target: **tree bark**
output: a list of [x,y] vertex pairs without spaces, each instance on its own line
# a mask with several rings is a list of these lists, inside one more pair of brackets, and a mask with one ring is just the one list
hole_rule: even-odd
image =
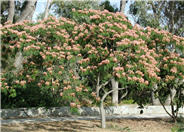
[[9,8],[7,21],[11,21],[9,22],[13,23],[13,21],[15,10],[15,5],[14,0],[10,0],[9,3]]
[[22,12],[20,18],[16,21],[19,22],[25,20],[32,20],[33,15],[35,10],[35,5],[37,1],[38,0],[29,0],[25,8]]
[[118,88],[118,83],[119,85],[118,81],[116,81],[113,77],[111,80],[112,90],[114,90],[112,93],[112,102],[114,105],[118,105],[118,95],[119,91],[117,90]]
[[126,0],[121,0],[120,3],[120,12],[124,13],[125,6],[126,4]]

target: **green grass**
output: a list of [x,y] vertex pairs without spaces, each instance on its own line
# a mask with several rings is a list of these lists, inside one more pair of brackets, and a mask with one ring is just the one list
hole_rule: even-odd
[[123,127],[123,128],[115,124],[108,124],[107,126],[107,130],[108,129],[115,131],[128,132],[132,132],[130,128],[128,127]]
[[120,104],[135,104],[133,100],[131,99],[127,100],[122,100]]
[[177,124],[171,129],[171,132],[184,132],[184,118],[180,117],[178,120]]

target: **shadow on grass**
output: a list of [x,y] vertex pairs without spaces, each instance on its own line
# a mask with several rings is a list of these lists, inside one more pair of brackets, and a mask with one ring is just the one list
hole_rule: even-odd
[[23,130],[29,131],[27,130],[34,130],[36,131],[40,129],[47,131],[73,131],[80,130],[87,131],[91,128],[93,128],[93,126],[88,125],[85,123],[80,122],[76,121],[63,121],[63,122],[47,123],[42,123],[34,124],[31,128],[29,124],[28,125],[24,125],[27,127]]
[[24,123],[22,127],[23,128],[19,128],[19,125],[11,125],[11,128],[8,128],[8,125],[4,125],[5,127],[1,128],[2,132],[27,132],[31,131],[40,132],[47,131],[45,132],[50,131],[48,132],[52,131],[69,132],[75,132],[80,130],[81,131],[90,131],[94,128],[95,130],[95,128],[99,128],[100,126],[99,127],[98,123],[89,123],[91,122],[87,123],[85,121],[85,123],[77,121],[64,121],[60,122],[53,122],[31,123]]

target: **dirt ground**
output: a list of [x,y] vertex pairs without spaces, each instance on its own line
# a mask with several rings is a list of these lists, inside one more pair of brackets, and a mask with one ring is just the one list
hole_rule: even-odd
[[57,122],[31,123],[4,125],[1,126],[1,132],[54,132],[81,132],[171,132],[171,129],[174,125],[175,124],[168,121],[169,120],[157,119],[131,119],[118,119],[114,120],[108,120],[107,123],[107,128],[105,129],[101,129],[100,126],[100,121],[98,120],[86,121],[82,120],[76,121],[63,121]]

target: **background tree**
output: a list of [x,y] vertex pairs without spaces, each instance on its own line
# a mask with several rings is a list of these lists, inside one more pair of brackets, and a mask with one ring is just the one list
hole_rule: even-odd
[[57,1],[59,0],[54,0],[52,3],[52,9],[54,12],[56,16],[68,17],[69,18],[71,17],[71,13],[73,8],[77,10],[86,9],[84,8],[89,9],[100,9],[99,5],[98,0],[97,1],[91,0],[85,0],[81,1],[75,0],[71,0],[69,1],[65,0]]
[[44,12],[44,19],[46,19],[49,15],[49,11],[51,7],[52,3],[52,0],[47,0],[47,4]]
[[[12,21],[13,23],[25,20],[32,20],[32,19],[35,9],[37,1],[38,0],[26,1],[20,1],[16,0],[12,1],[11,0],[9,1],[1,1],[1,24],[3,24],[9,20]],[[13,18],[13,21],[12,20]]]
[[109,0],[107,0],[103,2],[99,5],[103,8],[101,9],[105,9],[109,11],[110,12],[117,12],[118,10],[119,9],[111,5]]
[[125,8],[126,4],[127,1],[125,0],[120,0],[120,12],[124,13]]
[[184,20],[184,12],[183,14],[184,6],[184,2],[182,1],[135,1],[131,3],[130,7],[129,12],[132,16],[135,22],[136,23],[137,23],[144,27],[149,26],[155,28],[160,28],[165,29],[172,33],[176,35],[184,36],[184,25],[182,24]]

